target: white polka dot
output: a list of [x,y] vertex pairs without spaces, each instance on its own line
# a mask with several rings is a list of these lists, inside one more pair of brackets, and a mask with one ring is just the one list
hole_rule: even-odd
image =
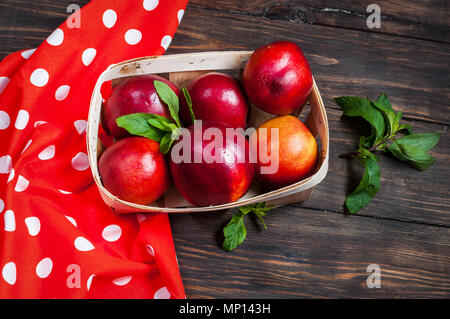
[[9,174],[12,168],[12,160],[11,156],[7,155],[0,157],[0,173],[5,174]]
[[118,286],[123,286],[127,284],[131,281],[132,277],[133,276],[123,276],[125,277],[121,277],[113,280],[113,283]]
[[55,94],[55,98],[57,101],[61,101],[65,99],[68,95],[71,88],[70,86],[66,85],[62,85],[56,90]]
[[77,120],[74,122],[74,126],[76,130],[80,135],[84,133],[86,130],[87,125],[87,121],[85,120]]
[[2,273],[3,278],[8,284],[13,285],[15,284],[16,280],[16,266],[14,262],[8,262],[3,266]]
[[66,219],[70,222],[76,227],[77,227],[77,223],[76,223],[75,219],[69,216],[66,216],[65,214]]
[[47,42],[51,45],[54,46],[58,46],[63,43],[64,37],[64,31],[58,28],[47,38]]
[[31,138],[29,141],[28,139],[28,141],[21,153],[22,154],[26,151],[31,144],[32,142]]
[[4,202],[1,198],[0,201],[0,214],[3,210],[5,206],[4,203]]
[[7,210],[4,214],[4,230],[10,232],[11,232],[15,231],[16,227],[15,219],[15,215],[13,211],[11,210]]
[[82,61],[85,66],[89,66],[95,57],[97,52],[96,53],[96,49],[93,48],[89,48],[85,50],[84,51],[82,54]]
[[8,177],[7,182],[8,183],[14,178],[15,174],[15,172],[13,168],[12,168]]
[[79,171],[83,171],[89,168],[89,162],[87,154],[82,152],[80,152],[73,158],[72,159],[72,167],[77,170]]
[[155,256],[155,253],[153,247],[151,245],[147,244],[146,247],[147,252],[152,256]]
[[166,287],[162,287],[156,291],[154,295],[154,299],[170,299],[171,295],[167,288]]
[[180,24],[183,17],[185,11],[181,9],[181,11],[180,9],[177,13],[178,21]]
[[53,267],[53,263],[51,259],[47,257],[46,257],[39,262],[36,267],[36,272],[37,276],[43,279],[48,277],[52,271]]
[[95,276],[95,274],[94,274],[90,276],[89,277],[87,281],[87,289],[89,292],[92,282],[92,281]]
[[47,147],[38,154],[38,158],[41,160],[47,160],[52,159],[55,155],[55,145],[51,145]]
[[85,238],[80,236],[75,239],[74,244],[77,250],[85,252],[88,251],[92,250],[95,248],[90,241],[89,241]]
[[25,178],[19,174],[18,179],[14,190],[17,192],[21,192],[25,191],[28,187],[29,185],[29,181]]
[[163,37],[161,41],[161,46],[166,50],[167,50],[172,40],[172,37],[168,35],[167,35]]
[[15,123],[15,128],[19,130],[23,130],[26,126],[28,124],[29,118],[29,114],[27,111],[23,110],[19,110]]
[[158,5],[159,4],[159,0],[144,0],[143,2],[143,6],[145,10],[150,11],[154,10]]
[[39,218],[35,217],[29,217],[25,219],[25,222],[28,229],[28,231],[31,236],[35,236],[39,234],[41,226]]
[[59,189],[58,190],[59,192],[63,194],[72,194],[72,192],[67,191]]
[[4,76],[0,76],[0,94],[1,94],[7,85],[10,81],[10,79],[9,78]]
[[32,49],[21,52],[22,57],[25,59],[29,59],[29,58],[36,50],[36,48],[35,48],[33,49]]
[[42,87],[46,85],[47,84],[49,80],[49,76],[48,72],[45,69],[39,68],[35,70],[34,70],[30,77],[30,82],[34,85],[38,87]]
[[102,19],[104,24],[106,28],[112,28],[115,24],[117,20],[117,15],[115,11],[111,9],[104,11],[104,13]]
[[0,111],[0,130],[3,130],[8,128],[10,124],[10,118],[8,114],[9,113],[3,112],[5,111]]
[[135,45],[141,41],[142,37],[142,33],[138,30],[134,29],[129,29],[125,34],[125,41],[130,45]]
[[112,242],[116,241],[121,237],[122,231],[119,225],[113,225],[106,226],[102,232],[102,237],[107,241]]

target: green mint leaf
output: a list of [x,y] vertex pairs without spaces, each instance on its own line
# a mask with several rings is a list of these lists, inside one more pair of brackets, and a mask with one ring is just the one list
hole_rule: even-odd
[[254,205],[252,203],[251,205],[247,205],[239,207],[239,211],[244,215],[248,214],[249,213],[253,210]]
[[123,128],[133,135],[146,137],[155,141],[159,142],[166,133],[148,124],[148,120],[153,119],[155,114],[143,113],[134,113],[122,116],[116,119],[116,122],[119,127]]
[[394,111],[391,104],[389,99],[388,98],[386,94],[382,93],[379,97],[377,101],[377,104],[383,108],[386,109],[393,111]]
[[412,134],[404,136],[396,140],[396,143],[402,146],[413,146],[421,149],[425,151],[431,150],[439,141],[442,135],[443,134],[436,132],[431,133],[424,133]]
[[169,109],[171,116],[178,126],[178,127],[182,127],[179,119],[179,101],[178,97],[175,93],[170,87],[170,86],[163,82],[155,80],[154,83],[155,88],[158,94],[158,95],[163,102],[166,103]]
[[356,117],[358,116],[364,118],[375,130],[377,139],[383,137],[385,130],[385,124],[383,116],[381,112],[376,108],[372,105],[371,101],[365,98],[361,98],[352,96],[344,96],[342,97],[338,97],[334,99],[341,108],[346,116]]
[[224,227],[223,231],[225,239],[223,243],[223,248],[227,251],[231,251],[241,244],[245,240],[247,233],[244,223],[243,218],[244,216],[241,212],[232,216],[232,218],[228,224]]
[[174,141],[172,138],[172,133],[170,132],[166,134],[165,134],[161,140],[160,145],[160,149],[161,153],[166,154],[167,154]]
[[396,144],[395,142],[389,145],[388,145],[386,149],[390,152],[398,159],[402,161],[410,161],[408,160],[410,159],[405,156],[400,148],[397,143]]
[[193,112],[192,104],[192,100],[190,95],[187,89],[188,88],[183,88],[182,90],[188,106],[192,123],[194,123],[195,119],[194,110]]
[[266,230],[267,230],[267,227],[263,219],[264,216],[266,216],[266,211],[262,210],[255,210],[254,212],[257,217],[263,225]]
[[367,136],[362,136],[360,137],[359,146],[361,148],[369,148],[373,146],[377,140],[376,133],[372,126],[371,133],[371,135],[366,137]]
[[377,162],[381,161],[380,160],[377,156],[368,150],[364,148],[360,148],[358,149],[360,156],[360,157],[365,158],[369,158],[374,161]]
[[163,126],[162,122],[157,119],[153,119],[153,118],[146,121],[152,126],[162,131],[171,132],[171,130],[167,130],[169,129],[164,125]]
[[410,145],[403,145],[398,143],[398,141],[389,145],[387,148],[392,154],[400,160],[409,162],[412,166],[421,171],[424,171],[437,160],[431,156],[425,149],[418,147]]
[[396,131],[406,130],[407,134],[413,134],[413,130],[411,126],[408,124],[399,124]]
[[356,189],[351,194],[347,196],[345,204],[350,213],[355,213],[359,211],[365,207],[377,193],[380,187],[380,169],[376,161],[369,157],[360,159],[358,160],[365,166],[365,170],[364,175],[360,183]]
[[384,118],[384,119],[386,126],[385,132],[384,136],[388,137],[393,133],[395,133],[395,129],[396,129],[398,125],[397,116],[390,106],[390,102],[389,104],[389,108],[386,107],[387,104],[385,100],[382,105],[377,102],[371,102],[374,107],[380,111]]

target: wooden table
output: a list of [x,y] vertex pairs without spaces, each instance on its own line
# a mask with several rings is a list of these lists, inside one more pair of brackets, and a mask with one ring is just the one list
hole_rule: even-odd
[[[328,111],[331,141],[330,166],[326,179],[317,187],[310,200],[271,211],[265,219],[269,231],[262,230],[252,218],[247,221],[248,238],[235,252],[227,253],[221,249],[222,229],[235,211],[201,214],[171,215],[172,228],[182,276],[188,298],[246,298],[355,297],[450,297],[450,195],[449,190],[450,168],[450,142],[448,128],[450,121],[450,26],[450,3],[445,0],[376,1],[381,9],[381,29],[368,29],[366,7],[374,1],[324,0],[314,1],[287,1],[191,0],[168,53],[214,50],[247,50],[275,40],[290,40],[300,45],[309,60]],[[344,117],[333,101],[334,96],[349,95],[377,97],[382,92],[388,94],[396,110],[403,111],[405,121],[413,126],[417,132],[437,131],[444,133],[441,142],[430,152],[438,160],[427,172],[420,172],[388,156],[383,156],[381,164],[381,190],[370,204],[359,213],[351,216],[344,212],[344,196],[355,188],[362,174],[362,168],[352,161],[341,159],[337,155],[354,150],[361,127],[354,121]],[[36,47],[67,17],[66,8],[69,3],[85,4],[89,1],[61,0],[2,0],[0,4],[0,57],[21,49]],[[381,288],[369,289],[366,284],[368,264],[378,264],[381,268]]]

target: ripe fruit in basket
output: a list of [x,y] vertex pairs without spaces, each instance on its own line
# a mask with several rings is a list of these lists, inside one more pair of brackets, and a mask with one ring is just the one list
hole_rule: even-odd
[[[243,88],[239,82],[231,76],[222,73],[212,72],[196,78],[187,88],[191,98],[193,111],[196,119],[206,121],[219,123],[227,127],[238,128],[245,128],[248,109],[248,103]],[[180,116],[183,122],[187,126],[192,124],[190,112],[185,97],[181,97],[180,110]]]
[[108,191],[123,200],[138,204],[149,204],[159,198],[167,189],[171,185],[170,176],[167,163],[165,157],[160,151],[159,143],[144,137],[128,137],[118,141],[111,146],[107,148],[101,156],[99,163],[99,171],[103,184]]
[[312,89],[313,82],[312,75],[309,65],[300,48],[294,43],[286,41],[280,41],[265,45],[254,51],[245,67],[243,75],[243,82],[247,95],[252,103],[257,107],[266,112],[277,115],[286,115],[291,113],[304,105]]
[[[318,159],[318,149],[316,141],[314,137],[307,127],[296,117],[289,115],[284,115],[270,119],[261,125],[254,134],[257,134],[257,155],[258,160],[256,172],[256,178],[263,189],[270,190],[277,189],[297,182],[311,175],[316,167]],[[271,159],[276,158],[271,152],[278,153],[278,168],[272,163],[268,163],[265,155],[269,154]],[[264,167],[267,171],[265,175],[262,170]]]
[[169,110],[166,104],[162,102],[158,95],[154,85],[155,80],[164,82],[169,85],[172,90],[178,95],[179,91],[177,87],[166,79],[156,75],[143,75],[130,78],[115,87],[111,95],[106,102],[104,117],[104,125],[109,134],[118,139],[131,135],[126,130],[117,126],[116,119],[121,116],[133,113],[147,113],[156,114],[170,119],[170,115]]
[[[255,170],[255,164],[249,162],[249,144],[243,135],[226,135],[226,127],[217,124],[203,122],[202,126],[191,125],[174,145],[171,152],[170,169],[174,184],[183,197],[191,203],[197,206],[205,206],[223,204],[236,201],[246,193],[252,182]],[[230,128],[227,130],[236,131]],[[215,135],[208,136],[210,133]]]

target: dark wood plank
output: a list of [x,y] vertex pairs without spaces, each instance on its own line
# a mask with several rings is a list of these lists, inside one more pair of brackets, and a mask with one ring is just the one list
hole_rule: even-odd
[[221,12],[206,10],[188,10],[185,14],[182,22],[167,53],[211,50],[254,49],[266,43],[277,40],[289,40],[299,44],[310,62],[313,73],[318,84],[326,105],[330,107],[336,107],[332,99],[337,96],[345,95],[370,96],[374,97],[383,92],[389,95],[396,109],[402,111],[409,118],[436,122],[446,124],[450,124],[450,89],[447,84],[450,80],[449,64],[450,52],[448,45],[444,44],[382,35],[308,24],[293,24],[287,21],[276,21],[226,12]]
[[[227,253],[219,247],[222,240],[221,231],[233,212],[170,215],[180,269],[188,298],[291,298],[314,297],[339,298],[369,298],[373,297],[392,298],[450,298],[450,247],[449,243],[450,229],[445,228],[356,216],[345,217],[339,214],[313,211],[301,208],[286,207],[269,212],[265,219],[269,230],[260,230],[251,219],[246,221],[248,236],[245,242],[233,252]],[[381,289],[370,289],[365,285],[368,275],[366,271],[369,264],[378,264],[381,268]]]
[[[447,45],[413,40],[318,26],[293,24],[287,21],[276,21],[238,14],[198,9],[199,3],[194,0],[190,4],[169,52],[183,52],[195,50],[251,49],[270,41],[281,39],[293,40],[300,44],[311,62],[316,79],[319,83],[327,105],[333,105],[331,98],[338,95],[351,94],[359,95],[378,94],[383,91],[390,95],[399,108],[412,118],[435,121],[448,124],[450,116],[448,100],[450,93],[447,84],[449,80],[448,63],[450,52]],[[38,46],[67,16],[66,10],[69,0],[60,1],[46,0],[37,3],[30,0],[8,0],[0,5],[0,58],[19,50]],[[252,7],[258,8],[261,2],[267,5],[267,1],[257,2]],[[216,4],[218,8],[230,2],[221,2]],[[89,1],[83,0],[78,3],[82,5]]]
[[21,50],[38,47],[51,33],[57,27],[64,22],[66,18],[70,15],[67,11],[67,7],[71,4],[77,4],[81,7],[88,3],[90,0],[80,0],[76,1],[70,0],[43,0],[39,1],[27,0],[2,0],[0,3],[0,44],[0,59],[11,53]]
[[[450,43],[450,4],[446,0],[380,1],[374,2],[370,0],[359,1],[343,0],[290,0],[277,2],[269,0],[248,1],[232,0],[225,0],[214,2],[207,0],[191,0],[189,6],[213,10],[219,10],[280,20],[285,20],[296,23],[327,25],[371,32],[375,32],[400,36],[438,41]],[[379,4],[381,11],[381,28],[368,28],[366,23],[368,15],[372,14],[367,12],[368,5],[374,3]]]

